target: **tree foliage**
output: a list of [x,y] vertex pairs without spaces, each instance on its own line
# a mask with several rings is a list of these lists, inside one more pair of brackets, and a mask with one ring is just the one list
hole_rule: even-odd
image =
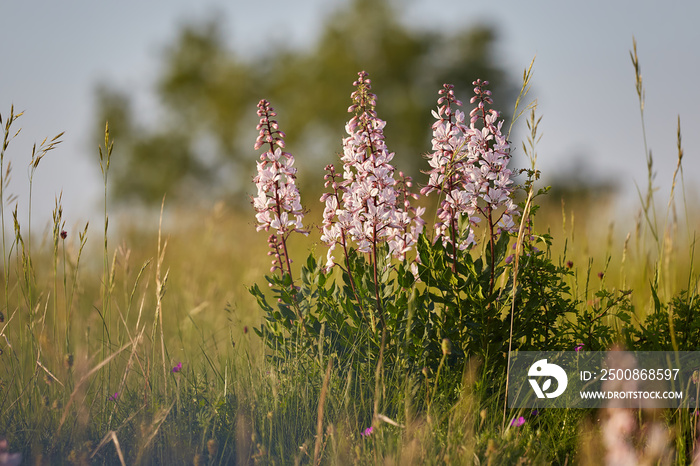
[[289,131],[288,144],[307,174],[300,182],[303,190],[320,190],[322,174],[311,169],[321,167],[339,152],[347,118],[348,90],[337,84],[347,82],[361,69],[367,70],[377,83],[375,90],[383,104],[376,109],[381,117],[393,123],[386,128],[387,145],[397,154],[397,167],[416,178],[422,165],[422,155],[431,149],[427,144],[435,99],[434,90],[449,81],[468,91],[472,81],[478,78],[490,81],[495,98],[508,103],[514,95],[508,76],[497,61],[494,49],[497,34],[491,26],[479,25],[450,34],[439,34],[411,29],[401,23],[391,3],[386,0],[352,0],[349,4],[329,17],[316,43],[306,50],[297,50],[282,46],[261,57],[244,59],[227,47],[219,19],[191,23],[183,27],[175,41],[166,47],[156,89],[164,115],[159,122],[147,128],[136,116],[127,93],[103,86],[98,89],[96,102],[101,120],[109,120],[120,153],[115,158],[111,192],[115,199],[157,204],[166,192],[170,199],[182,200],[197,199],[198,195],[229,194],[242,200],[252,174],[248,168],[253,157],[252,145],[254,138],[247,130],[255,119],[255,104],[266,95],[288,119],[280,123]]

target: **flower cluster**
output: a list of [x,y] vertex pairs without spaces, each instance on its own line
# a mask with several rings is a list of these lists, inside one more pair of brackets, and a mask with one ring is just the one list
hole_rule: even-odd
[[404,260],[406,253],[412,250],[415,245],[420,234],[422,233],[425,222],[422,217],[425,211],[425,207],[416,207],[412,205],[411,199],[418,200],[418,194],[410,192],[413,185],[411,177],[399,171],[399,178],[396,185],[397,201],[404,207],[396,210],[397,220],[396,227],[393,233],[392,238],[389,242],[390,249],[399,260]]
[[[473,227],[483,217],[488,219],[490,228],[496,227],[498,231],[512,231],[516,228],[513,219],[517,214],[517,205],[512,201],[511,171],[506,167],[510,159],[509,145],[501,130],[503,122],[498,120],[499,112],[486,107],[493,103],[490,91],[484,88],[489,82],[478,80],[473,83],[475,87],[471,103],[479,102],[471,112],[468,126],[463,112],[452,108],[463,105],[455,96],[453,86],[446,83],[439,92],[438,111],[432,112],[437,121],[433,125],[432,153],[427,157],[430,167],[428,184],[421,191],[425,196],[436,190],[444,196],[437,213],[438,221],[435,225],[436,238],[442,238],[443,244],[450,243],[462,251],[476,242]],[[460,231],[461,218],[468,220],[466,230]],[[498,217],[493,218],[498,208],[502,208]]]
[[[268,149],[260,156],[260,160],[257,164],[257,175],[253,180],[257,188],[257,195],[252,201],[256,211],[257,229],[267,231],[271,228],[277,230],[276,234],[281,236],[280,242],[272,234],[270,242],[276,244],[282,242],[286,264],[289,272],[289,260],[286,256],[286,238],[292,232],[309,233],[303,229],[302,219],[304,215],[300,200],[300,195],[295,182],[296,178],[296,169],[294,165],[294,157],[289,153],[283,151],[285,134],[279,128],[277,121],[272,118],[277,115],[267,100],[261,100],[258,105],[258,114],[260,121],[257,127],[259,134],[254,147],[257,150],[266,145]],[[282,266],[280,254],[276,248],[276,258],[273,262],[273,270]]]
[[[371,91],[371,81],[363,70],[353,85],[357,88],[351,95],[353,103],[347,111],[355,114],[346,125],[347,137],[343,139],[343,169],[342,182],[332,166],[326,167],[326,186],[333,190],[323,195],[320,201],[325,202],[322,241],[329,246],[328,260],[326,265],[329,269],[334,264],[332,250],[339,244],[346,248],[348,236],[355,242],[360,252],[373,253],[378,243],[388,242],[391,254],[402,259],[414,243],[422,228],[422,220],[412,221],[422,215],[422,209],[410,210],[399,206],[394,168],[391,164],[394,154],[388,151],[384,139],[383,129],[386,123],[378,118],[375,110],[376,97]],[[405,203],[411,195],[400,201]],[[409,181],[403,186],[408,190]]]
[[[383,132],[386,123],[376,116],[376,97],[371,91],[371,80],[363,70],[353,84],[352,103],[348,110],[353,116],[346,125],[347,137],[343,138],[342,175],[331,165],[326,166],[325,187],[329,190],[320,199],[325,203],[321,240],[329,247],[326,264],[328,270],[334,265],[333,251],[339,244],[346,251],[351,240],[360,252],[373,255],[376,263],[377,245],[387,243],[391,255],[401,260],[413,249],[425,223],[422,219],[424,208],[414,208],[410,201],[418,197],[410,191],[412,180],[400,172],[397,180],[392,162],[394,153],[388,151]],[[463,104],[456,99],[453,86],[446,83],[439,92],[438,109],[432,112],[437,121],[433,125],[432,152],[429,156],[429,182],[420,192],[425,195],[437,190],[443,197],[437,213],[436,239],[441,238],[444,245],[452,244],[455,249],[465,250],[475,243],[474,226],[482,219],[487,219],[492,241],[494,234],[515,229],[514,217],[518,215],[517,208],[512,199],[511,172],[507,167],[510,158],[509,145],[503,134],[498,112],[487,107],[493,103],[486,81],[476,80],[471,104],[477,103],[467,118],[463,112],[455,108]],[[284,151],[284,133],[279,130],[274,111],[265,99],[258,104],[260,122],[257,127],[260,132],[255,145],[256,149],[269,145],[258,163],[258,174],[254,179],[258,192],[253,200],[259,230],[278,230],[269,238],[270,254],[274,256],[272,270],[278,269],[291,274],[286,248],[286,238],[291,231],[304,232],[302,223],[303,213],[295,180],[294,157]]]

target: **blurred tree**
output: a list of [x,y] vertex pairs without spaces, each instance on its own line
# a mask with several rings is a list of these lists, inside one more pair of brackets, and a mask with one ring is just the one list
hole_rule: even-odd
[[110,137],[117,141],[110,169],[110,183],[111,195],[116,199],[122,201],[138,201],[148,204],[158,204],[165,193],[177,200],[191,198],[211,176],[210,171],[195,154],[189,133],[175,131],[165,128],[156,132],[150,132],[137,125],[128,96],[124,93],[102,85],[98,87],[96,99],[99,111],[98,125],[95,132],[98,137],[97,144],[104,144],[104,122],[109,121]]
[[287,135],[287,148],[294,153],[300,166],[300,183],[305,191],[322,189],[322,166],[335,160],[341,146],[353,82],[359,70],[366,70],[373,81],[373,90],[378,96],[378,116],[387,121],[386,134],[388,147],[397,154],[394,160],[397,167],[416,177],[425,166],[421,155],[429,151],[432,119],[430,111],[436,107],[437,92],[445,81],[453,83],[467,108],[473,80],[480,78],[490,81],[497,107],[502,110],[512,108],[515,90],[499,63],[495,50],[496,33],[492,27],[478,26],[449,35],[409,30],[397,20],[398,15],[388,0],[353,0],[329,19],[316,44],[305,52],[281,47],[248,64],[226,48],[218,19],[187,25],[180,33],[176,41],[167,48],[157,88],[166,116],[154,132],[136,129],[127,96],[102,88],[98,93],[99,115],[115,126],[116,146],[124,146],[123,157],[114,157],[113,196],[118,199],[158,201],[167,190],[169,196],[190,197],[196,184],[202,193],[211,195],[211,191],[200,188],[222,188],[233,195],[251,191],[247,182],[254,168],[255,106],[259,99],[267,98],[277,110],[281,127]]

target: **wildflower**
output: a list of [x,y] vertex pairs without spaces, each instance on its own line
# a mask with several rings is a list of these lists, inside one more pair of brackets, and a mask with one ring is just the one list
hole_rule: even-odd
[[570,260],[566,262],[567,269],[568,267],[569,269],[573,268],[574,263],[572,263],[574,262]]
[[108,397],[108,401],[111,401],[116,402],[119,396],[119,392],[115,392],[115,393],[109,396]]
[[60,233],[60,237],[65,240],[66,239],[68,234],[67,231],[63,230]]
[[631,410],[620,408],[608,408],[608,417],[603,423],[602,427],[603,441],[606,449],[605,460],[605,464],[610,465],[634,465],[638,464],[638,459],[637,454],[630,440],[632,434],[636,428],[636,424],[634,416]]
[[425,222],[421,217],[425,212],[425,207],[413,207],[410,199],[418,199],[418,194],[411,192],[412,182],[412,178],[400,171],[396,189],[398,200],[403,206],[403,208],[397,208],[395,222],[395,226],[389,241],[390,249],[399,260],[404,260],[406,253],[413,249],[420,234],[422,233]]
[[302,223],[304,214],[300,201],[300,194],[295,183],[296,177],[296,169],[294,165],[294,157],[289,153],[282,151],[285,146],[284,139],[285,134],[279,130],[278,122],[272,118],[277,115],[267,101],[263,99],[258,104],[258,114],[260,121],[257,127],[259,135],[254,146],[256,150],[267,144],[268,148],[260,157],[261,161],[257,163],[257,175],[253,180],[257,188],[257,196],[251,200],[256,211],[257,230],[269,231],[272,227],[280,238],[278,243],[273,243],[270,238],[271,248],[274,244],[275,258],[273,262],[273,271],[278,268],[282,271],[291,274],[291,267],[286,248],[286,240],[291,232],[298,232],[307,235]]
[[525,424],[526,420],[523,416],[520,416],[520,417],[512,419],[510,425],[514,427],[519,427]]
[[451,341],[447,338],[442,339],[441,347],[443,355],[444,356],[446,356],[452,353],[452,345]]
[[[620,399],[609,399],[606,403],[604,411],[606,415],[601,426],[602,439],[605,449],[604,464],[617,466],[624,465],[653,464],[666,463],[660,458],[667,458],[670,452],[669,437],[669,432],[666,426],[662,423],[654,421],[645,425],[638,425],[637,411],[638,407],[635,403],[628,403]],[[614,347],[608,354],[606,361],[608,367],[615,367],[625,371],[635,371],[638,367],[636,358],[629,353],[619,351]],[[605,391],[620,392],[633,392],[638,390],[638,382],[634,380],[608,380],[604,381],[601,389]],[[639,450],[635,447],[637,443],[643,444],[644,448]],[[642,443],[637,441],[643,435]]]
[[354,83],[356,89],[351,95],[353,103],[347,111],[355,114],[346,125],[347,136],[343,140],[343,175],[338,174],[332,165],[326,166],[325,186],[332,191],[323,194],[320,201],[325,203],[321,240],[330,247],[325,268],[331,268],[334,264],[333,251],[338,244],[346,249],[349,238],[354,242],[360,252],[375,253],[377,244],[387,241],[391,255],[400,259],[413,247],[422,229],[422,208],[412,209],[409,200],[416,197],[408,190],[412,185],[411,179],[400,174],[401,180],[397,181],[394,176],[395,170],[391,162],[395,154],[388,151],[384,139],[383,129],[386,123],[378,118],[375,110],[376,97],[371,91],[371,82],[366,72],[362,71]]
[[513,254],[506,256],[505,262],[506,264],[510,264],[512,263],[514,259],[514,255]]
[[352,217],[349,233],[361,252],[369,253],[378,242],[386,240],[389,233],[388,227],[391,223],[395,214],[396,204],[395,180],[393,176],[394,168],[390,163],[395,155],[388,151],[384,142],[383,129],[386,123],[378,118],[374,109],[376,102],[376,96],[370,92],[371,83],[365,72],[360,72],[358,81],[353,82],[357,89],[352,93],[353,103],[348,112],[356,112],[346,126],[347,137],[343,139],[343,153],[342,157],[344,172],[343,177],[348,183],[348,188],[343,194],[342,198],[344,210]]
[[584,344],[579,344],[575,347],[575,351],[577,352],[581,351],[584,347]]
[[335,171],[335,168],[331,163],[325,167],[326,172],[324,187],[334,190],[323,194],[320,200],[325,203],[323,215],[323,229],[321,237],[322,241],[329,246],[327,256],[326,269],[332,268],[334,264],[333,252],[337,244],[341,244],[344,249],[347,245],[347,234],[351,225],[351,218],[349,214],[340,208],[342,195],[346,192],[346,188],[347,182],[339,181],[342,176]]
[[432,169],[428,172],[429,178],[428,185],[421,189],[421,194],[428,195],[434,191],[439,191],[445,196],[437,211],[438,222],[434,226],[436,234],[436,239],[442,237],[443,244],[451,243],[460,249],[465,249],[475,242],[473,231],[471,225],[467,227],[466,238],[459,235],[458,222],[461,215],[466,214],[472,224],[478,222],[476,215],[476,196],[469,194],[463,184],[468,175],[467,168],[466,140],[469,129],[464,122],[464,113],[458,110],[454,112],[451,105],[461,106],[462,102],[456,99],[452,85],[446,83],[439,92],[438,111],[431,112],[437,121],[432,126],[433,132],[432,147],[434,151],[429,157],[428,162]]
[[179,363],[171,369],[172,374],[173,373],[177,373],[181,371],[182,369],[182,364],[181,362],[177,362]]
[[[432,112],[437,121],[433,125],[432,153],[427,157],[430,167],[428,184],[421,190],[421,194],[427,195],[436,190],[444,196],[437,213],[438,221],[435,225],[436,238],[442,238],[443,245],[452,244],[457,250],[464,250],[476,243],[473,227],[483,218],[488,220],[490,229],[495,228],[497,232],[515,232],[514,218],[518,215],[517,207],[512,199],[511,172],[507,167],[510,158],[509,145],[502,133],[502,121],[498,121],[499,113],[492,109],[486,109],[487,105],[492,104],[491,92],[484,88],[489,82],[478,80],[473,82],[475,95],[470,102],[479,104],[470,112],[470,121],[467,127],[464,112],[452,109],[463,104],[455,97],[453,86],[446,83],[439,92],[437,112]],[[468,221],[463,231],[460,227],[463,217]],[[502,209],[500,215],[495,215],[496,209]],[[476,126],[480,119],[482,128]]]
[[362,431],[360,435],[362,436],[360,437],[367,437],[373,434],[373,427],[371,426]]
[[0,466],[17,466],[21,464],[22,460],[22,453],[9,453],[9,445],[8,441],[4,438],[0,437]]
[[604,272],[600,271],[602,272],[598,272],[597,277],[598,275],[598,278],[602,280],[604,276]]

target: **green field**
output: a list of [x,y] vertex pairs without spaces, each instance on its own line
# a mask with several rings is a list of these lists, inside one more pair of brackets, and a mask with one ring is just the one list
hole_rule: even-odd
[[[671,200],[654,197],[653,185],[641,186],[638,211],[628,215],[617,212],[609,199],[586,202],[534,194],[543,187],[535,180],[537,135],[535,109],[530,106],[516,124],[530,127],[530,143],[524,144],[534,166],[513,195],[522,206],[512,233],[499,236],[487,221],[475,229],[476,245],[453,256],[450,248],[432,242],[438,195],[421,198],[426,223],[420,280],[414,280],[401,260],[383,258],[379,252],[336,254],[337,268],[323,272],[327,248],[320,237],[323,205],[312,196],[303,197],[309,236],[288,235],[291,268],[266,282],[270,266],[266,233],[257,232],[253,209],[239,211],[222,201],[196,208],[168,204],[134,221],[127,210],[113,213],[106,194],[103,225],[66,225],[58,199],[51,228],[41,233],[20,221],[7,192],[2,192],[2,281],[0,325],[0,432],[28,464],[600,464],[602,455],[628,455],[642,464],[690,464],[696,449],[697,410],[505,410],[505,348],[602,350],[616,346],[648,350],[695,350],[700,343],[696,234],[700,215],[684,192],[680,139],[667,163],[679,166]],[[3,112],[2,185],[6,186],[10,162],[25,154],[13,154],[11,139],[22,121]],[[99,153],[105,184],[109,184],[110,145],[120,143],[107,138]],[[39,171],[42,151],[52,150],[49,141],[32,157]],[[257,298],[248,291],[257,283],[262,291]],[[505,257],[521,252],[519,263]]]

